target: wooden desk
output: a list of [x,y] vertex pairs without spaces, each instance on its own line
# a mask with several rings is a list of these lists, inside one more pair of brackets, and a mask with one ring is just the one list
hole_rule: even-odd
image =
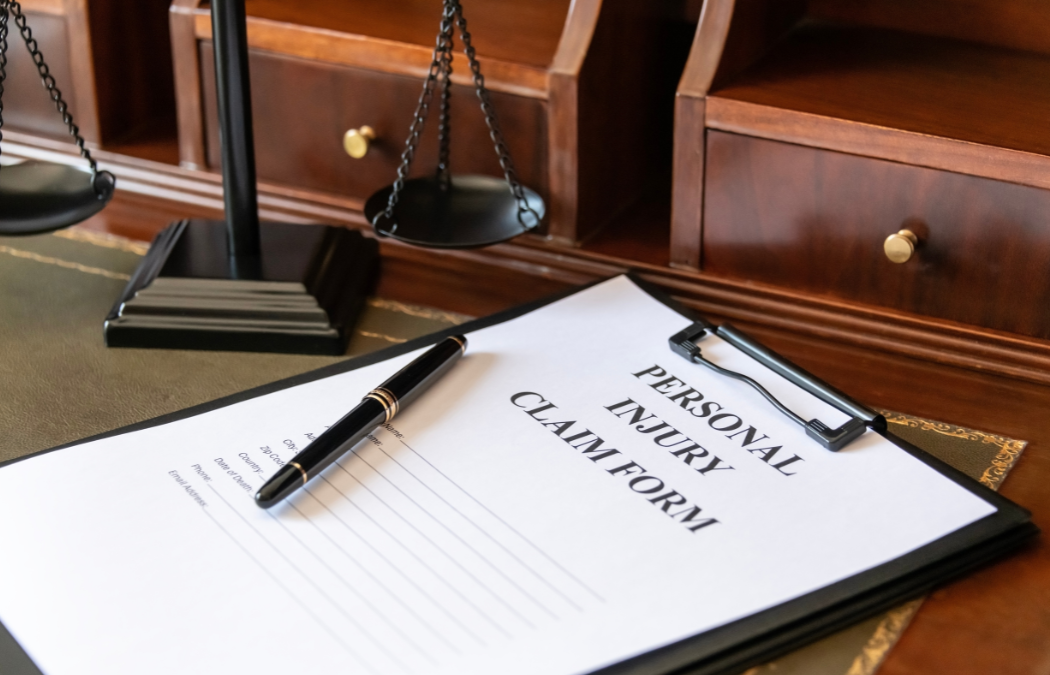
[[[735,322],[779,351],[869,404],[1030,441],[1030,445],[1001,489],[1002,494],[1033,511],[1035,524],[1050,532],[1050,386],[811,337],[802,337],[734,317]],[[1044,539],[1013,556],[932,594],[879,671],[880,675],[926,674],[930,673],[1026,675],[1046,674],[1050,665],[1050,548]],[[447,255],[439,262],[419,263],[426,252],[383,243],[384,265],[380,287],[383,297],[480,315],[623,269],[609,259],[572,279],[568,274],[527,268],[528,263],[501,264],[499,257],[485,266],[469,255]],[[83,227],[145,240],[170,220],[193,215],[218,215],[212,210],[124,193]]]
[[[1010,333],[1011,323],[969,323],[963,314],[907,303],[875,305],[860,295],[834,295],[824,280],[805,295],[796,281],[812,268],[809,259],[773,245],[775,255],[790,259],[795,274],[753,278],[744,273],[717,275],[719,260],[701,272],[703,248],[719,244],[716,218],[704,240],[702,211],[720,204],[703,198],[704,170],[717,168],[704,162],[705,129],[756,136],[755,148],[777,139],[791,155],[781,165],[808,191],[815,175],[797,170],[798,145],[820,148],[852,166],[857,156],[872,157],[871,167],[904,164],[917,152],[927,169],[1044,189],[1050,187],[1050,152],[1039,127],[1026,116],[1050,109],[1042,84],[1050,59],[1046,12],[1033,0],[975,0],[967,13],[947,0],[915,0],[774,2],[770,0],[681,2],[686,11],[705,15],[696,48],[679,88],[676,147],[675,198],[673,227],[667,175],[652,175],[658,198],[633,205],[589,239],[561,229],[561,247],[534,235],[479,251],[429,251],[383,241],[383,271],[378,292],[385,297],[479,316],[629,269],[714,319],[729,319],[866,403],[1031,441],[1002,493],[1033,511],[1036,524],[1050,530],[1050,445],[1050,342],[1043,332]],[[932,596],[882,668],[881,673],[996,673],[1032,675],[1050,670],[1050,550],[1043,542]],[[217,173],[177,167],[177,143],[173,137],[145,133],[103,143],[95,155],[120,181],[115,202],[85,226],[146,241],[172,219],[220,215],[221,187]],[[897,69],[882,70],[884,40],[825,42],[818,62],[837,67],[810,69],[805,54],[777,37],[807,9],[815,18],[864,24],[881,37],[883,29],[900,31],[893,54],[916,54],[915,34],[930,34],[946,59],[927,59],[915,86],[897,87]],[[293,222],[323,222],[363,228],[359,196],[266,181],[259,187],[262,217]],[[721,41],[730,40],[726,74],[736,75],[770,43],[794,58],[789,74],[805,75],[802,89],[783,89],[768,77],[784,66],[779,57],[731,87],[716,79]],[[79,163],[69,142],[4,131],[4,155]],[[1045,323],[1039,304],[993,280],[982,285],[984,307],[1019,308]],[[1047,274],[1038,249],[1021,239],[998,236],[1029,259],[1030,267],[1012,266],[1012,278],[1030,291],[1031,276]],[[990,256],[979,241],[957,250],[986,265],[1015,261],[1008,255]],[[957,309],[973,309],[975,300],[950,283],[939,287]],[[784,127],[766,128],[760,114],[772,102],[787,112]],[[1045,243],[1044,208],[1032,207],[1031,241]],[[857,74],[841,72],[838,48],[859,51]],[[738,9],[755,29],[730,31],[729,18]],[[814,252],[824,256],[827,229],[813,227]],[[984,220],[970,220],[970,231],[985,236],[999,233]],[[634,150],[610,142],[597,148],[630,159]],[[599,161],[600,193],[616,193]],[[573,2],[580,12],[595,13],[602,2]],[[921,84],[924,104],[901,98]],[[952,127],[956,112],[969,122],[958,134]],[[993,51],[957,45],[954,40],[980,42]],[[562,195],[558,209],[576,209],[574,199]],[[857,257],[842,256],[843,267],[857,269]],[[960,221],[948,217],[946,233],[958,231]],[[722,205],[746,202],[726,192]],[[987,96],[977,85],[993,87],[1000,96]],[[177,7],[200,6],[196,0],[179,0]],[[847,194],[838,202],[868,204]],[[860,178],[854,184],[878,184],[878,178]],[[780,217],[788,212],[778,206],[765,210]],[[922,286],[909,281],[900,286],[911,292]],[[203,121],[195,106],[186,119]],[[572,115],[561,131],[577,129]],[[777,194],[798,195],[800,189],[783,189]],[[601,127],[586,118],[585,131]],[[186,24],[192,41],[198,26]],[[955,206],[951,198],[930,201]],[[909,173],[898,182],[913,185]]]

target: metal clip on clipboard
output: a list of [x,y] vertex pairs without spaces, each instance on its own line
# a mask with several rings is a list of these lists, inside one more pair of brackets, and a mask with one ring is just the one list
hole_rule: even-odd
[[[717,326],[701,318],[669,339],[671,350],[692,362],[701,364],[722,375],[746,382],[754,388],[782,413],[806,429],[807,435],[829,450],[838,451],[863,433],[868,426],[880,432],[886,430],[886,420],[882,415],[857,402],[828,384],[782,357],[729,324]],[[806,421],[789,409],[760,384],[746,375],[728,370],[704,358],[697,343],[708,333],[715,335],[732,345],[771,370],[852,418],[840,427],[833,429],[817,419]]]

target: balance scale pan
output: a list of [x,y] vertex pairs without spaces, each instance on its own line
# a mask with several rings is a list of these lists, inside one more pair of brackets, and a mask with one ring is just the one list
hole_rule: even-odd
[[33,235],[59,229],[81,221],[102,210],[112,196],[114,184],[111,174],[101,171],[95,176],[88,170],[66,165],[37,161],[26,162],[0,167],[0,235]]
[[[470,248],[486,246],[508,240],[532,229],[541,222],[545,211],[543,199],[533,191],[523,187],[526,199],[534,214],[525,212],[519,220],[518,205],[506,182],[500,179],[484,176],[452,176],[450,189],[443,190],[437,178],[419,178],[406,181],[395,209],[393,221],[381,216],[375,230],[378,234],[416,245],[435,248]],[[366,202],[364,212],[370,223],[386,209],[392,186],[388,186],[372,195]]]

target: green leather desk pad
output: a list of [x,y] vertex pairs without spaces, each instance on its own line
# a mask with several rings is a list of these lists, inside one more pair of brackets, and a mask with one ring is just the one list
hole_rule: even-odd
[[[102,341],[102,321],[147,248],[145,244],[74,229],[48,235],[23,238],[0,238],[0,462],[164,414],[327,365],[344,357],[196,351],[107,349]],[[766,665],[749,670],[747,675],[868,675],[874,672],[921,604],[919,600],[852,627]],[[1025,442],[888,412],[894,433],[996,489],[1025,446]],[[347,355],[361,354],[463,322],[470,317],[373,298],[355,329]]]
[[[0,399],[0,461],[134,423],[324,366],[345,357],[223,352],[125,349],[108,349],[103,345],[102,322],[145,251],[146,245],[69,229],[56,234],[24,238],[0,238]],[[462,322],[469,317],[372,299],[350,342],[348,355],[360,354]]]

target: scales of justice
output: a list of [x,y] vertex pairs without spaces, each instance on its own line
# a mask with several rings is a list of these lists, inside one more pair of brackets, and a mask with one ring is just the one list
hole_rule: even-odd
[[[244,0],[211,0],[225,220],[186,219],[172,224],[159,233],[103,324],[106,344],[112,347],[199,349],[326,354],[342,355],[351,329],[375,280],[379,258],[377,239],[343,227],[259,221]],[[393,183],[368,198],[364,210],[376,236],[433,248],[474,248],[498,243],[539,227],[546,211],[542,197],[519,183],[511,156],[503,139],[459,0],[444,0],[434,53]],[[0,236],[37,234],[72,225],[100,211],[113,196],[116,180],[111,173],[99,169],[84,143],[16,0],[0,0],[0,133],[9,19],[12,15],[49,94],[79,148],[87,168],[32,161],[0,168]],[[479,102],[505,178],[452,174],[449,164],[451,72],[456,28],[464,47]],[[439,162],[432,176],[408,178],[427,115],[433,105],[439,107]]]

